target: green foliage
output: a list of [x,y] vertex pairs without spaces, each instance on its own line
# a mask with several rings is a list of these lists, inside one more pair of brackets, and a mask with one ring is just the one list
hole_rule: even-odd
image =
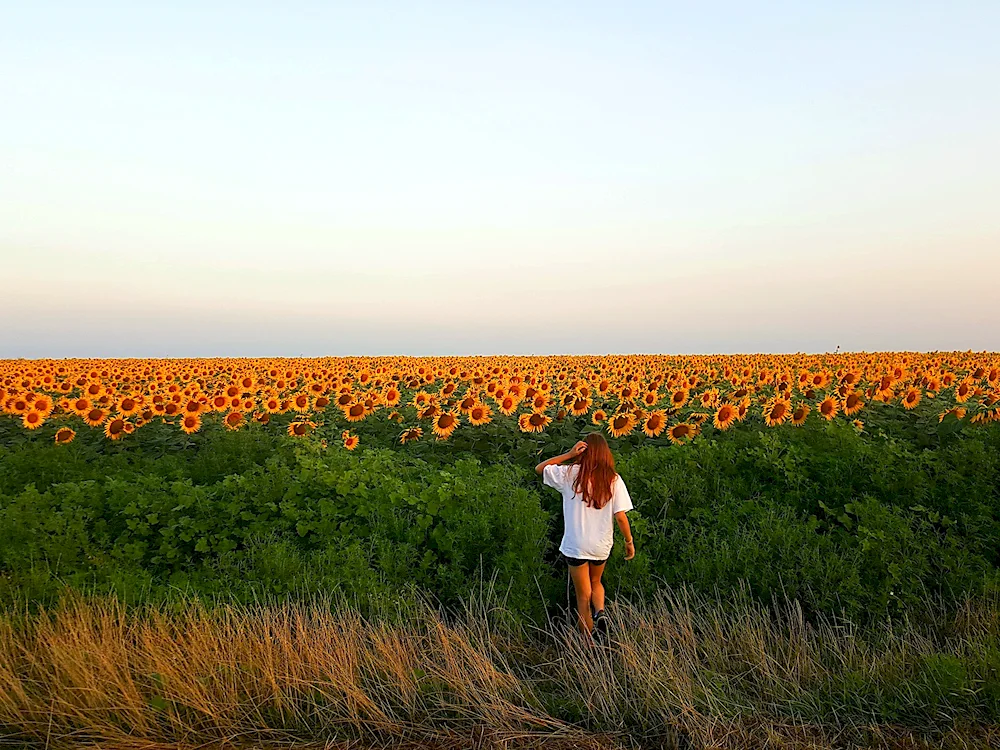
[[[555,554],[561,533],[560,500],[531,470],[538,458],[565,449],[590,428],[581,420],[567,419],[539,435],[525,436],[503,422],[451,441],[424,440],[397,448],[371,449],[368,444],[390,444],[392,434],[362,435],[362,448],[347,453],[332,434],[297,441],[253,425],[234,433],[212,425],[190,437],[149,425],[138,439],[116,443],[84,434],[64,447],[21,433],[0,445],[0,598],[49,602],[66,585],[88,591],[112,591],[129,600],[170,597],[178,591],[241,599],[337,591],[360,602],[428,591],[445,603],[456,602],[489,582],[503,589],[515,610],[534,616],[565,603],[566,574]],[[955,432],[922,447],[912,436],[921,418],[906,414],[862,434],[846,423],[816,421],[798,429],[712,431],[683,447],[645,439],[613,441],[619,467],[637,507],[630,515],[638,556],[626,565],[619,542],[604,578],[612,597],[649,598],[665,583],[708,592],[746,585],[761,601],[785,594],[800,599],[808,615],[836,612],[861,620],[908,612],[928,597],[954,602],[965,594],[1000,589],[1000,433],[991,427]],[[384,421],[379,431],[399,427]]]

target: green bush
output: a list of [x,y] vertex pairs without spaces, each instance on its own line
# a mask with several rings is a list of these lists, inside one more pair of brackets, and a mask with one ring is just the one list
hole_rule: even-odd
[[509,465],[483,467],[476,459],[463,458],[446,467],[433,467],[423,460],[375,449],[352,454],[303,443],[290,457],[276,455],[241,474],[233,474],[207,484],[155,474],[133,474],[50,484],[42,491],[32,482],[15,494],[0,496],[0,566],[11,594],[18,578],[36,590],[39,568],[49,571],[54,592],[58,579],[74,587],[96,582],[98,588],[112,584],[123,570],[144,571],[163,584],[214,593],[226,591],[249,595],[337,585],[359,595],[366,587],[401,590],[411,585],[434,592],[445,601],[455,601],[477,583],[495,576],[512,590],[511,602],[523,609],[538,606],[536,579],[544,575],[543,556],[547,543],[549,518],[539,507],[537,495],[519,483],[517,470]]
[[[149,426],[137,438],[117,444],[87,433],[65,447],[19,433],[0,447],[0,598],[48,602],[65,586],[91,591],[113,591],[125,599],[168,598],[176,591],[244,599],[337,591],[358,601],[424,591],[452,604],[488,582],[503,589],[516,610],[536,616],[565,604],[566,572],[557,560],[561,505],[558,494],[544,487],[531,469],[538,458],[568,447],[587,427],[568,421],[512,447],[518,436],[500,428],[458,441],[428,441],[386,449],[321,447],[318,439],[295,441],[254,425],[233,434],[217,426],[190,437]],[[745,585],[761,600],[787,595],[800,599],[807,614],[836,613],[863,620],[908,612],[929,597],[947,602],[1000,587],[1000,432],[990,426],[924,441],[913,439],[914,421],[859,434],[848,423],[816,421],[798,429],[713,431],[684,447],[627,439],[611,441],[637,509],[630,514],[639,554],[626,565],[618,543],[604,579],[613,597],[649,598],[665,584],[709,592]]]

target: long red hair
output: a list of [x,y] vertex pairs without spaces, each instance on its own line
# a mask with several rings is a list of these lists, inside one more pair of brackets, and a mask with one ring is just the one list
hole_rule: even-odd
[[580,467],[574,482],[574,492],[583,498],[589,507],[601,509],[608,503],[612,495],[613,483],[616,477],[614,458],[609,446],[601,433],[590,433],[584,439],[588,446],[586,450],[576,458],[575,463]]

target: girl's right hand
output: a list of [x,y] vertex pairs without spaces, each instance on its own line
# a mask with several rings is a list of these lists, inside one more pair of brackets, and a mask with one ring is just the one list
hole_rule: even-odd
[[634,558],[635,554],[635,550],[634,541],[625,542],[626,547],[625,556],[624,560],[630,560]]

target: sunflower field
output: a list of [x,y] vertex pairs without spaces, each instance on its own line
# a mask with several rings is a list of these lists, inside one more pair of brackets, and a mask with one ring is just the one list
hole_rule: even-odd
[[0,370],[0,602],[52,603],[69,590],[112,593],[126,600],[173,599],[179,592],[240,600],[337,592],[364,606],[427,593],[446,604],[462,601],[489,582],[505,589],[507,607],[539,622],[565,601],[565,570],[559,566],[560,498],[541,486],[532,468],[594,429],[606,434],[636,506],[630,516],[639,554],[626,566],[617,543],[605,579],[614,595],[651,602],[665,586],[684,586],[707,593],[745,588],[763,603],[778,594],[796,597],[806,614],[843,613],[860,620],[915,611],[930,601],[956,602],[1000,590],[1000,356],[992,353],[898,353],[807,355],[490,357],[2,361]]
[[27,432],[41,432],[60,445],[72,442],[81,431],[101,433],[108,441],[140,441],[143,428],[153,424],[168,425],[189,436],[213,421],[234,432],[255,422],[300,438],[320,430],[353,451],[361,442],[358,431],[364,424],[381,423],[371,434],[400,444],[468,437],[494,423],[524,436],[538,436],[568,423],[578,430],[602,429],[611,438],[643,437],[661,443],[686,444],[708,431],[754,428],[800,427],[814,420],[846,420],[861,432],[910,413],[927,425],[983,425],[1000,420],[1000,355],[971,353],[897,353],[814,355],[499,357],[126,360],[0,360],[0,403],[6,416]]

